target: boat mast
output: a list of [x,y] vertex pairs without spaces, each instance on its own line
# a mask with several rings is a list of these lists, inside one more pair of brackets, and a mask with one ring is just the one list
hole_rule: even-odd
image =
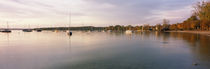
[[71,10],[69,10],[69,16],[68,14],[69,19],[68,22],[69,20],[69,25],[68,29],[70,32],[71,22]]
[[28,24],[28,29],[30,29],[30,24]]
[[9,29],[8,21],[6,22],[7,24],[7,29]]

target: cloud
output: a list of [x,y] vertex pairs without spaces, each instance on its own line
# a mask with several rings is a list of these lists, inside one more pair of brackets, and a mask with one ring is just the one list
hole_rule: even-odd
[[124,25],[129,25],[127,24],[135,25],[148,24],[152,24],[161,23],[162,19],[165,18],[170,19],[172,23],[180,22],[190,16],[192,8],[190,6],[196,2],[196,0],[61,0],[8,0],[1,0],[0,3],[0,17],[2,21],[8,20],[12,22],[13,22],[14,27],[16,25],[24,25],[26,24],[46,26],[64,26],[68,25],[68,16],[70,11],[71,11],[72,21],[72,25],[77,26],[84,24],[82,25],[91,25],[100,26],[117,25],[117,24]]
[[[186,9],[184,12],[186,14],[191,14],[191,9],[185,7],[191,6],[194,2],[195,1],[189,0],[184,0],[186,1],[180,0],[86,0],[89,2],[97,4],[111,4],[116,6],[117,8],[112,9],[108,9],[108,11],[102,12],[100,12],[101,14],[106,14],[104,18],[102,19],[104,19],[116,22],[111,24],[125,24],[123,25],[132,24],[134,25],[139,24],[151,24],[160,23],[164,17],[165,18],[171,19],[172,15],[167,15],[168,17],[162,14],[160,14],[160,12],[162,13],[177,12],[181,10]],[[178,16],[180,17],[177,16],[181,14],[179,13],[174,13],[173,17],[175,14],[177,18],[171,22],[175,22],[176,19],[178,23],[179,22],[181,21],[177,19],[180,18],[178,17],[183,18],[182,16]],[[111,13],[107,13],[107,12],[111,11]],[[190,16],[188,15],[184,16],[186,17]],[[102,16],[104,15],[100,15]]]

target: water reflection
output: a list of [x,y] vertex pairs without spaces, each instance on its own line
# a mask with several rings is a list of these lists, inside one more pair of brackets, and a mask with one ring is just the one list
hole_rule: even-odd
[[[142,32],[135,32],[131,34],[127,34],[121,31],[119,32],[103,32],[93,31],[89,32],[81,31],[73,31],[73,36],[69,36],[64,32],[58,32],[56,33],[49,31],[25,33],[17,31],[12,32],[14,33],[6,34],[0,33],[0,50],[0,65],[0,69],[209,69],[210,61],[210,37],[204,35],[184,33],[175,33],[153,32],[148,31]],[[194,62],[199,63],[198,67],[193,65]]]
[[3,46],[6,45],[7,46],[11,46],[9,45],[10,43],[10,33],[4,33],[0,35],[2,39],[1,42],[6,44],[3,45]]
[[183,40],[187,43],[188,43],[191,49],[190,49],[195,57],[196,57],[196,61],[201,63],[201,64],[205,65],[205,63],[209,63],[210,61],[210,43],[209,43],[210,41],[210,37],[205,35],[196,34],[184,33],[170,33],[171,37],[176,38]]

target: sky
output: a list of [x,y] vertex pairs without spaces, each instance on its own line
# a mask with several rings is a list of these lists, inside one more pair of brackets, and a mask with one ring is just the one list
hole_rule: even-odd
[[188,18],[192,13],[193,9],[193,5],[199,0],[0,0],[0,28],[6,27],[6,23],[8,22],[10,27],[15,28],[39,27],[65,27],[69,25],[69,17],[71,13],[71,26],[99,26],[122,25],[142,25],[147,24],[154,25],[162,22],[163,19],[167,19],[170,20],[170,23],[176,23],[181,22]]

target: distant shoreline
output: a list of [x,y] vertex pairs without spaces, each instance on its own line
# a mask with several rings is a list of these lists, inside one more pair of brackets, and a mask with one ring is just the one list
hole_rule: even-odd
[[210,36],[210,31],[165,31],[168,32],[175,32],[188,33],[199,34],[203,35]]

